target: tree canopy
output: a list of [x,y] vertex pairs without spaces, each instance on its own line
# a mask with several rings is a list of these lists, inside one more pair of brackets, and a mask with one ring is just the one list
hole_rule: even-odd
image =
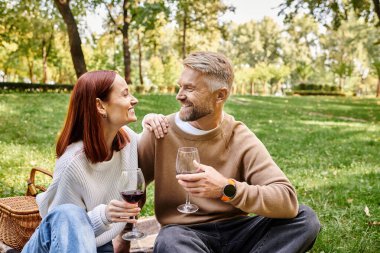
[[[157,91],[164,87],[172,91],[180,70],[180,60],[190,52],[203,50],[218,51],[225,54],[233,61],[236,73],[234,92],[244,94],[272,94],[283,93],[302,85],[326,86],[344,92],[354,94],[380,95],[380,74],[379,67],[380,37],[377,12],[378,1],[361,0],[335,1],[284,0],[279,9],[280,14],[286,15],[285,23],[281,25],[269,17],[238,24],[221,18],[235,9],[221,0],[206,1],[170,0],[54,0],[10,0],[0,2],[0,81],[16,81],[51,83],[74,83],[77,77],[88,70],[103,69],[113,69],[123,74],[127,82],[146,90]],[[103,23],[100,32],[91,32],[88,25],[89,15]]]
[[345,21],[348,21],[351,12],[355,13],[356,17],[363,18],[366,22],[373,23],[380,27],[380,0],[346,0],[348,1],[332,0],[286,0],[281,5],[281,13],[286,15],[286,20],[291,20],[298,14],[306,10],[320,22],[327,26],[331,26],[336,29]]

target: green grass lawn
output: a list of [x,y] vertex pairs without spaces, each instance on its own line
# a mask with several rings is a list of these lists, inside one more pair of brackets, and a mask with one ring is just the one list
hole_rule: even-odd
[[[266,146],[276,162],[288,176],[297,189],[300,203],[311,206],[318,214],[323,227],[312,252],[380,252],[380,226],[371,224],[380,221],[380,100],[372,99],[313,97],[258,97],[237,96],[231,97],[225,108],[228,113],[235,115],[235,119],[242,120],[257,135]],[[0,94],[0,197],[23,195],[27,186],[25,182],[31,167],[39,166],[53,170],[55,160],[54,149],[56,137],[63,123],[69,98],[68,94]],[[141,117],[149,112],[158,112],[168,114],[177,110],[178,106],[174,96],[147,95],[138,97],[140,102],[136,109],[140,121],[130,125],[135,131],[141,131]],[[149,187],[148,205],[144,206],[143,215],[153,215],[152,187]],[[49,179],[39,178],[43,183],[48,183]],[[370,217],[364,212],[368,206]]]

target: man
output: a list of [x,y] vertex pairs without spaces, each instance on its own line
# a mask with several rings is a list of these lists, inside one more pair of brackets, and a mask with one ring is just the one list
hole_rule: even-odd
[[[197,52],[189,55],[183,62],[184,69],[178,83],[180,88],[176,97],[181,105],[179,112],[168,116],[170,129],[164,138],[156,139],[152,131],[145,131],[140,139],[138,151],[139,155],[139,165],[143,170],[147,183],[155,180],[155,212],[157,219],[163,226],[156,240],[154,252],[172,253],[205,252],[304,252],[312,247],[320,228],[319,220],[309,207],[299,206],[295,190],[287,178],[275,163],[262,143],[243,123],[234,120],[232,116],[222,110],[230,93],[234,76],[232,66],[222,54],[207,52]],[[201,164],[194,162],[200,172],[195,174],[186,174],[176,175],[176,155],[179,147],[198,147]],[[186,191],[190,193],[191,201],[200,208],[197,212],[190,214],[183,214],[177,211],[177,206],[185,202]],[[247,216],[247,214],[256,214],[256,216]],[[153,129],[160,125],[152,125]]]

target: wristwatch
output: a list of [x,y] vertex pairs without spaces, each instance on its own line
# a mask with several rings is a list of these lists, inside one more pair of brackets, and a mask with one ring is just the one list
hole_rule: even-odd
[[228,201],[234,198],[236,194],[237,189],[236,188],[236,184],[234,180],[230,178],[229,180],[228,178],[228,184],[224,186],[223,190],[222,191],[222,195],[221,200],[224,201]]

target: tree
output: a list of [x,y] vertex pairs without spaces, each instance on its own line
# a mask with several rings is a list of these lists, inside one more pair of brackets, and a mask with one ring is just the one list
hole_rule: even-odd
[[115,29],[121,33],[123,38],[122,42],[123,48],[124,75],[124,77],[127,83],[130,84],[132,83],[131,76],[131,60],[129,32],[130,27],[134,17],[133,12],[134,8],[136,8],[140,1],[122,0],[107,0],[105,1],[95,1],[95,4],[104,4],[107,10],[110,23],[113,24]]
[[[168,16],[168,10],[162,1],[155,1],[151,2],[145,2],[137,7],[136,14],[132,27],[136,34],[137,41],[138,55],[138,64],[140,85],[144,85],[143,78],[142,62],[143,58],[142,45],[148,46],[150,42],[151,43],[156,44],[156,37],[159,35],[156,31],[163,27],[166,23]],[[144,40],[147,43],[143,43]]]
[[252,21],[238,25],[234,25],[231,27],[231,31],[228,37],[233,49],[232,52],[236,64],[247,64],[252,67],[259,63],[264,62],[268,64],[271,63],[278,63],[280,60],[282,48],[281,35],[281,31],[278,25],[270,17],[265,17],[263,20],[258,22]]
[[[253,95],[256,93],[255,88],[255,82],[258,80],[255,80],[255,76],[254,69],[251,67],[245,66],[241,66],[235,70],[234,89],[234,93],[246,94],[247,92],[247,84],[250,88],[249,95]],[[238,89],[239,90],[241,91],[239,93]]]
[[291,68],[291,78],[293,83],[304,83],[308,82],[313,73],[316,68],[316,59],[317,55],[316,52],[319,46],[319,34],[318,25],[312,17],[308,15],[299,15],[286,25],[284,39],[283,56],[282,58],[285,64]]
[[267,84],[271,77],[271,75],[269,69],[269,65],[263,62],[258,64],[254,67],[253,74],[253,80],[257,80],[258,82],[262,84],[262,93],[265,95],[267,95],[268,89]]
[[362,43],[363,37],[358,36],[358,30],[362,29],[363,25],[359,23],[354,20],[349,20],[348,22],[344,22],[338,30],[330,30],[325,34],[321,38],[321,46],[324,51],[325,59],[325,63],[330,69],[334,73],[339,77],[338,86],[340,90],[344,90],[346,83],[346,79],[351,77],[353,75],[355,68],[355,62],[362,61],[364,48]]
[[168,87],[175,87],[177,84],[178,77],[180,72],[181,66],[180,62],[178,58],[173,56],[174,55],[168,55],[164,58],[163,62],[164,66],[164,71],[163,75],[165,82]]
[[[331,20],[333,28],[337,29],[342,23],[342,21],[348,21],[350,11],[352,11],[357,15],[355,16],[363,18],[368,22],[372,22],[380,26],[380,0],[349,0],[345,1],[333,0],[321,0],[317,1],[313,0],[286,0],[279,6],[281,10],[280,10],[279,14],[285,14],[285,20],[290,21],[297,14],[304,11],[305,9],[319,21],[329,27],[329,23]],[[371,15],[374,13],[376,14],[377,18],[373,15]]]
[[233,6],[228,6],[224,4],[221,0],[199,0],[195,1],[191,0],[168,0],[173,3],[175,11],[175,19],[178,25],[178,29],[181,33],[180,38],[180,49],[181,55],[184,60],[189,51],[189,45],[187,44],[189,31],[191,31],[205,35],[213,30],[223,30],[223,25],[219,22],[218,17],[223,14],[228,10],[234,10]]
[[368,59],[372,70],[375,74],[377,76],[377,80],[376,97],[380,97],[380,45],[379,40],[380,42],[380,37],[378,32],[376,29],[370,28],[369,29],[365,29],[366,37],[368,38],[365,44],[367,51],[368,55]]
[[[59,22],[56,17],[49,8],[42,8],[45,4],[41,1],[15,0],[10,2],[2,8],[1,20],[6,25],[0,30],[0,35],[3,40],[2,46],[8,50],[8,57],[17,58],[19,62],[24,62],[28,69],[29,81],[34,82],[38,81],[46,83],[48,74],[48,58],[54,49],[53,41],[57,26],[55,23]],[[22,71],[22,66],[13,61],[9,61],[16,63],[16,73]],[[6,73],[11,64],[4,64]]]
[[380,62],[378,59],[377,61],[373,63],[373,66],[375,70],[378,77],[378,82],[377,84],[376,97],[378,97],[379,99],[380,95]]
[[286,66],[282,65],[276,65],[272,64],[268,66],[268,69],[270,77],[271,91],[272,94],[274,94],[282,87],[280,87],[282,82],[289,76],[290,72],[290,68]]
[[162,0],[99,0],[94,2],[94,6],[103,5],[107,10],[109,19],[109,23],[113,25],[114,29],[122,34],[123,40],[122,39],[123,49],[124,71],[125,79],[128,84],[132,84],[131,73],[131,66],[130,33],[134,29],[136,33],[138,53],[139,57],[140,83],[143,83],[141,57],[142,57],[141,40],[142,33],[146,31],[155,29],[160,12],[165,12],[166,10]]
[[117,71],[121,73],[124,71],[123,60],[122,37],[118,36],[113,32],[106,32],[102,34],[94,39],[95,43],[91,44],[90,54],[89,52],[90,57],[88,61],[88,65],[90,69],[111,69]]
[[49,71],[49,79],[54,82],[58,83],[69,84],[74,84],[77,79],[75,71],[72,64],[72,60],[70,52],[70,45],[67,37],[67,33],[64,28],[65,24],[62,24],[62,28],[59,27],[55,30],[52,44],[53,46],[49,54],[49,63],[48,67]]
[[67,31],[70,45],[70,49],[72,60],[76,74],[78,79],[83,73],[87,72],[87,69],[84,56],[82,49],[82,44],[80,36],[78,30],[77,24],[71,9],[70,6],[70,0],[54,0],[54,2],[61,15],[67,27]]
[[156,56],[157,57],[152,57],[149,62],[150,67],[148,70],[148,76],[153,85],[157,85],[156,86],[161,88],[165,87],[165,85],[164,72],[165,71],[164,66],[160,58]]

